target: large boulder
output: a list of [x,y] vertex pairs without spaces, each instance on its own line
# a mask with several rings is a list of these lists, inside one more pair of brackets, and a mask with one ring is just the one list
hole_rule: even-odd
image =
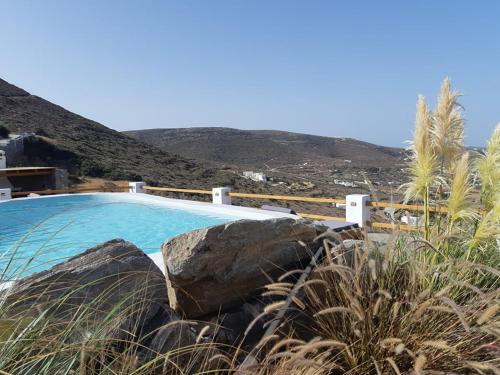
[[173,238],[162,245],[166,273],[170,306],[176,311],[182,312],[189,318],[196,318],[240,304],[270,281],[270,277],[274,276],[296,266],[301,260],[310,257],[313,240],[326,228],[317,226],[305,221],[286,218],[264,220],[242,220],[193,231]]
[[3,298],[6,304],[2,310],[10,316],[23,319],[37,317],[42,314],[47,318],[75,328],[75,333],[80,327],[88,332],[100,332],[108,337],[120,340],[140,337],[179,317],[168,306],[167,290],[164,275],[148,256],[131,243],[120,240],[113,240],[88,250],[47,270],[17,281],[10,289],[4,292]]

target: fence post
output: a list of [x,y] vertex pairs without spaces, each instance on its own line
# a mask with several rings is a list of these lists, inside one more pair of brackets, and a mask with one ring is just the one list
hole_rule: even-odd
[[10,200],[12,199],[11,190],[10,188],[1,188],[0,191],[0,201],[6,200]]
[[220,204],[231,205],[231,198],[229,195],[230,191],[231,193],[231,188],[229,187],[218,187],[212,189],[213,204]]
[[145,190],[142,188],[145,186],[145,182],[129,182],[129,192],[132,193],[145,193]]
[[365,194],[352,194],[346,196],[346,221],[356,223],[361,227],[365,227],[370,219],[370,210],[366,203],[370,201],[370,196]]
[[0,169],[4,169],[7,168],[6,159],[6,155],[5,151],[1,150],[0,151]]

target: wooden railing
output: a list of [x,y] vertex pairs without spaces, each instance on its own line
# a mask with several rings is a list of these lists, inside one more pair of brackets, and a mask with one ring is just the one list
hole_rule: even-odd
[[[347,200],[340,198],[295,196],[283,195],[261,194],[231,192],[227,195],[237,198],[244,198],[301,202],[314,203],[328,203],[345,204]],[[32,193],[41,195],[74,193],[103,191],[103,187],[85,187],[81,188],[75,188],[51,190],[16,192],[12,192],[13,197],[27,196]],[[164,187],[144,186],[143,190],[150,191],[179,193],[208,195],[212,195],[212,191],[208,190]],[[413,211],[425,211],[425,207],[421,205],[414,205],[385,202],[369,201],[366,206],[377,208],[392,208]],[[369,227],[383,229],[396,229],[408,231],[418,231],[422,229],[421,227],[398,223],[376,222],[368,222]],[[321,215],[309,213],[297,212],[297,215],[306,218],[320,220],[328,220],[345,221],[345,217],[340,217]],[[439,214],[447,213],[448,209],[444,207],[430,206],[427,211]],[[118,186],[113,191],[129,191],[129,187]]]
[[231,192],[228,196],[235,197],[243,198],[266,199],[275,200],[298,201],[304,202],[323,203],[334,203],[345,204],[345,199],[335,198],[319,198],[313,197],[293,196],[277,195],[261,194],[239,193],[235,192]]
[[[334,203],[345,204],[345,199],[335,198],[321,198],[297,196],[275,195],[232,192],[228,195],[232,197],[243,198],[261,199],[272,200],[299,201],[303,202],[326,203]],[[212,191],[207,190],[187,189],[164,187],[143,186],[143,189],[149,191],[172,192],[176,192],[194,194],[212,195]],[[298,212],[297,215],[306,218],[321,220],[328,220],[345,221],[345,217],[340,217],[320,215],[315,214]]]
[[[314,203],[330,203],[345,204],[346,200],[341,198],[319,197],[290,196],[286,195],[257,194],[248,193],[230,192],[228,195],[232,197],[242,198],[261,199],[271,200],[294,201]],[[377,208],[392,208],[410,211],[425,211],[424,205],[417,205],[394,203],[387,202],[369,201],[366,206]],[[396,229],[406,231],[421,231],[422,227],[400,223],[376,222],[370,221],[367,225],[373,228],[384,229]],[[206,190],[184,189],[161,187],[144,186],[144,190],[155,191],[178,192],[194,194],[201,194],[212,195],[212,191]],[[345,217],[340,217],[321,215],[309,213],[297,212],[297,215],[306,218],[318,220],[325,220],[346,221]],[[444,207],[432,206],[427,208],[429,212],[442,213],[446,213],[449,211]]]
[[[328,203],[345,203],[345,199],[331,198],[320,198],[310,197],[296,196],[276,195],[264,194],[242,193],[232,192],[228,195],[232,197],[262,199],[279,200],[300,201],[305,202]],[[184,189],[178,188],[162,187],[144,186],[142,189],[152,191],[179,192],[185,193],[198,194],[203,194],[212,195],[212,191],[208,190]]]
[[406,231],[423,231],[423,228],[416,226],[409,225],[400,223],[391,223],[375,222],[371,222],[367,225],[373,228],[386,229],[394,229]]
[[146,190],[152,191],[169,192],[192,193],[190,194],[201,194],[212,195],[212,191],[206,190],[186,189],[176,188],[162,187],[144,186],[143,189]]
[[[396,203],[384,202],[371,201],[366,204],[371,207],[386,208],[391,208],[402,209],[410,211],[424,211],[426,210],[425,206],[421,205],[417,205],[401,204]],[[449,212],[447,208],[438,206],[437,206],[430,206],[426,209],[430,212],[445,213]]]
[[339,217],[320,215],[307,213],[297,212],[297,215],[302,216],[300,217],[318,220],[329,220],[342,221],[346,221],[345,217]]

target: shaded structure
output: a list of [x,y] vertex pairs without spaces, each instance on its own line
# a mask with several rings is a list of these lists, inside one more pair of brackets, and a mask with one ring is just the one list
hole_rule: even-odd
[[10,188],[12,192],[25,191],[33,191],[53,189],[63,189],[68,187],[68,173],[64,170],[53,167],[15,167],[13,168],[6,168],[0,169],[0,188]]

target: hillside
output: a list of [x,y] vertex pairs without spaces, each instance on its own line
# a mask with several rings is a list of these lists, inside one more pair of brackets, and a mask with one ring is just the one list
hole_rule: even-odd
[[404,171],[406,154],[403,149],[384,147],[349,138],[334,138],[272,130],[242,130],[227,128],[181,128],[179,129],[155,129],[131,131],[125,133],[134,138],[180,155],[215,162],[238,169],[240,173],[244,170],[262,171],[274,179],[272,185],[286,187],[291,191],[299,191],[303,194],[325,194],[341,196],[347,193],[375,191],[379,198],[387,198],[396,193],[396,188],[407,179]]
[[231,173],[214,168],[207,163],[199,163],[133,139],[117,131],[108,128],[96,122],[78,115],[0,79],[0,121],[13,132],[37,134],[26,145],[26,160],[21,164],[58,166],[68,169],[72,175],[81,175],[111,179],[142,180],[163,184],[174,184],[178,186],[208,186],[232,184],[237,177]]
[[151,129],[124,132],[139,140],[178,154],[188,157],[244,166],[264,168],[269,167],[278,167],[285,164],[296,163],[338,161],[350,160],[352,165],[370,167],[390,166],[401,162],[403,153],[401,149],[380,146],[348,138],[334,138],[271,130],[243,130],[213,127],[205,128]]

